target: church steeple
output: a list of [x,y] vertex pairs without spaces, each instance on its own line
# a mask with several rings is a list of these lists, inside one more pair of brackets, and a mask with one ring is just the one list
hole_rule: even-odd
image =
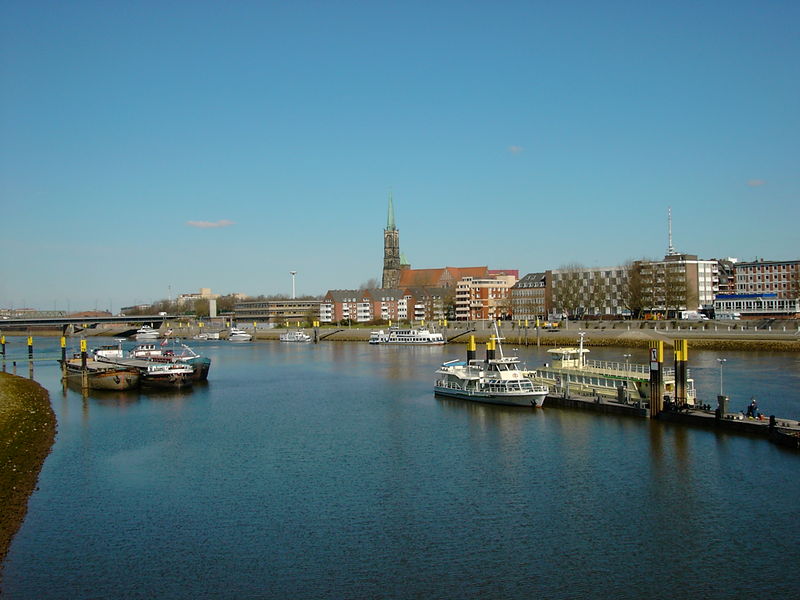
[[399,245],[399,232],[396,228],[392,194],[390,191],[388,202],[387,224],[384,230],[384,255],[382,281],[381,288],[395,289],[399,286],[400,276],[401,259]]
[[387,224],[386,230],[396,230],[394,210],[393,203],[393,199],[391,191],[389,193],[388,207]]

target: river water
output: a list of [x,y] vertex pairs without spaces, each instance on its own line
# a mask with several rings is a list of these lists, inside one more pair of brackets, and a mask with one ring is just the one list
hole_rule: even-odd
[[[434,370],[442,361],[463,356],[464,345],[424,348],[375,347],[360,343],[281,344],[213,342],[195,346],[213,360],[209,382],[187,392],[93,394],[84,399],[77,391],[62,389],[55,362],[36,362],[34,377],[49,390],[58,421],[58,436],[5,564],[0,590],[8,598],[570,598],[580,597],[665,598],[797,597],[800,559],[800,454],[758,439],[668,424],[554,408],[506,408],[433,397]],[[800,355],[728,353],[723,368],[723,388],[738,411],[755,395],[763,413],[800,418]],[[720,386],[719,353],[692,351],[689,364],[701,395],[712,405]],[[646,361],[646,350],[593,347],[592,359]],[[530,366],[548,359],[543,347],[518,350]],[[57,340],[37,341],[36,355],[56,355]],[[10,338],[8,355],[24,356],[24,339]],[[27,377],[27,367],[20,361],[16,372]]]

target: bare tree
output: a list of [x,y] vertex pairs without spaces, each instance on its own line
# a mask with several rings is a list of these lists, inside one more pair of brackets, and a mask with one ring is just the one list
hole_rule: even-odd
[[369,289],[377,289],[381,287],[379,280],[374,277],[369,279],[365,282],[361,284],[358,289],[362,290]]
[[[594,315],[602,315],[606,306],[610,305],[609,294],[609,289],[606,280],[601,276],[592,276],[588,282],[588,288],[586,298],[586,306],[588,311]],[[595,273],[592,275],[599,275],[599,273]]]
[[672,310],[676,311],[687,307],[687,285],[685,273],[679,269],[678,265],[668,263],[664,266],[663,275],[660,279],[662,283],[662,295],[664,307],[667,311]]
[[652,293],[646,287],[641,268],[643,261],[635,261],[629,260],[623,265],[624,275],[624,281],[621,296],[622,306],[628,310],[633,318],[637,319],[641,318],[645,309],[651,307],[652,303]]
[[561,268],[554,278],[553,285],[553,305],[559,312],[566,313],[572,316],[580,316],[581,308],[584,304],[583,291],[584,291],[583,272],[583,267],[577,263],[573,263]]

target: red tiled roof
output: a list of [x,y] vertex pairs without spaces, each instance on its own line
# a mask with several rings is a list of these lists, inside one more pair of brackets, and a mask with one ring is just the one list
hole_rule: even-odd
[[400,277],[400,287],[439,287],[451,285],[464,277],[485,277],[488,272],[488,267],[484,266],[480,267],[468,267],[462,268],[452,267],[448,267],[437,269],[407,269],[401,270]]

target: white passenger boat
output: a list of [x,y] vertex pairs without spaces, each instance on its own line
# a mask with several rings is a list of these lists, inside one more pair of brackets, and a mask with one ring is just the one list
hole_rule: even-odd
[[296,331],[288,332],[280,335],[280,341],[285,342],[312,342],[312,337],[301,330]]
[[232,327],[229,332],[228,340],[232,342],[248,342],[252,340],[252,335],[241,329],[234,327]]
[[388,331],[380,330],[371,332],[369,343],[373,344],[436,345],[440,345],[445,343],[442,333],[432,332],[427,329],[402,329],[395,327],[391,327]]
[[[573,393],[595,397],[599,396],[616,399],[625,402],[649,402],[650,394],[650,365],[624,362],[587,360],[585,355],[591,351],[583,347],[583,335],[579,347],[563,347],[547,350],[553,357],[551,361],[531,371],[525,371],[525,376],[535,383],[553,386],[560,393]],[[662,372],[665,396],[675,399],[675,373],[673,368],[664,368]],[[693,379],[688,377],[686,387],[686,403],[692,407],[696,402],[696,393]]]
[[[487,343],[487,354],[485,360],[475,359],[474,337],[470,339],[466,361],[454,360],[446,362],[436,371],[437,378],[434,387],[435,395],[452,397],[484,403],[521,406],[541,406],[549,392],[548,386],[534,383],[523,374],[519,367],[519,359],[515,356],[503,356],[499,335]],[[500,357],[495,356],[495,345],[499,347]]]
[[157,329],[153,329],[150,325],[144,325],[136,331],[135,338],[137,341],[158,339],[159,335],[159,331]]

